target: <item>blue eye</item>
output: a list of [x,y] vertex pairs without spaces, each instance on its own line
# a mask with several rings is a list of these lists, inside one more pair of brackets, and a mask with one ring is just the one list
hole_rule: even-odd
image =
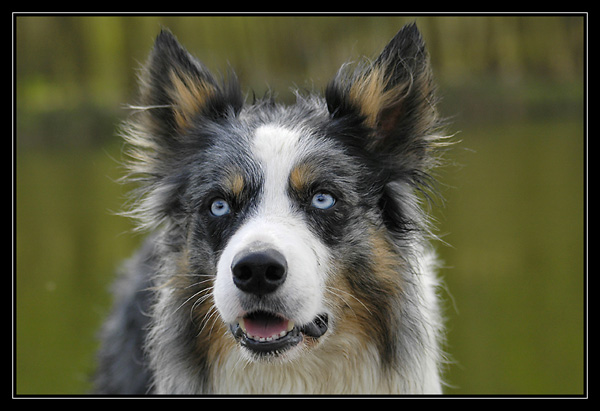
[[329,209],[334,206],[336,201],[334,197],[330,194],[326,193],[318,193],[313,196],[311,203],[312,206],[318,209],[324,210]]
[[212,202],[210,210],[213,215],[217,217],[223,216],[230,213],[231,210],[229,205],[226,200],[220,199],[216,199]]

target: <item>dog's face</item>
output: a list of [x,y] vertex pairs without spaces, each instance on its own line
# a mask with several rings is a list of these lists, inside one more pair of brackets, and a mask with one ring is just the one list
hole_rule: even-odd
[[[407,26],[397,34],[375,61],[350,72],[342,70],[326,89],[325,98],[298,96],[297,105],[284,107],[267,99],[247,106],[235,78],[222,85],[168,33],[161,33],[142,76],[141,112],[130,128],[129,139],[136,147],[132,169],[144,181],[142,198],[136,211],[145,227],[165,226],[171,246],[181,258],[180,291],[180,307],[190,302],[193,309],[209,304],[196,318],[203,323],[217,315],[250,360],[290,359],[325,342],[328,336],[341,330],[371,335],[383,350],[389,349],[391,310],[395,309],[388,294],[398,294],[401,281],[395,277],[402,264],[401,247],[393,246],[409,236],[419,224],[415,219],[412,187],[421,181],[431,163],[432,130],[437,126],[429,65],[419,33],[414,26]],[[197,324],[200,336],[207,324]],[[360,329],[352,328],[349,323],[360,323]]]
[[[335,318],[335,306],[329,296],[340,288],[335,285],[338,269],[335,263],[345,251],[359,257],[365,250],[354,250],[348,239],[353,237],[356,244],[363,244],[356,240],[378,221],[378,215],[370,211],[378,206],[360,198],[358,192],[367,181],[373,182],[376,178],[358,178],[370,172],[357,164],[355,157],[348,154],[342,144],[331,138],[331,130],[327,128],[327,108],[323,105],[318,111],[311,105],[311,110],[304,113],[301,120],[289,122],[290,112],[278,113],[279,124],[254,115],[251,110],[224,124],[225,130],[219,131],[212,144],[202,154],[191,178],[198,184],[190,192],[198,196],[193,209],[197,210],[192,232],[196,233],[191,244],[194,250],[214,250],[216,267],[213,292],[214,302],[220,316],[248,358],[258,360],[289,359],[325,340]],[[300,106],[294,106],[294,116],[301,110]]]
[[250,142],[250,156],[255,162],[261,180],[254,193],[248,196],[252,201],[245,204],[235,201],[234,191],[244,190],[249,176],[240,170],[231,180],[235,186],[232,191],[212,200],[211,205],[211,219],[234,219],[242,209],[246,216],[229,238],[219,257],[214,292],[215,302],[220,314],[244,349],[256,357],[288,355],[295,347],[299,347],[305,338],[318,338],[327,332],[328,309],[323,298],[328,274],[330,270],[330,254],[320,225],[326,226],[335,216],[340,200],[333,192],[333,188],[321,184],[318,179],[309,178],[309,173],[317,173],[318,169],[310,169],[316,149],[305,142],[301,130],[292,130],[268,123],[255,129]]

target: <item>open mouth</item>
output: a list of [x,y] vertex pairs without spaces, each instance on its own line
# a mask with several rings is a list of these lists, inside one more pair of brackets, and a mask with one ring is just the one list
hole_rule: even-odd
[[236,323],[230,325],[230,329],[236,339],[242,346],[259,355],[277,355],[297,345],[303,340],[304,336],[311,337],[316,339],[322,336],[328,330],[328,318],[326,314],[319,314],[312,322],[298,327],[293,321],[271,313],[263,311],[256,311],[237,319]]

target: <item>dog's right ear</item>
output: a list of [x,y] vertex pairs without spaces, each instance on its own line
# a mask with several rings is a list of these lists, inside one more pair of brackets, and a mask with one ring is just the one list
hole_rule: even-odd
[[213,119],[233,113],[237,115],[243,104],[243,97],[236,76],[231,72],[227,84],[217,81],[205,66],[187,52],[179,43],[173,34],[167,30],[162,30],[156,40],[148,61],[141,74],[141,86],[140,107],[148,114],[143,126],[153,136],[168,137],[183,133],[193,126],[194,120],[201,116]]

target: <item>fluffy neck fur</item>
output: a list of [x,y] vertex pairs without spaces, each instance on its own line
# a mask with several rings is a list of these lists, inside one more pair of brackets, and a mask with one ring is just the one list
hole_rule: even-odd
[[285,364],[266,364],[249,362],[235,349],[224,358],[220,358],[211,373],[210,382],[204,383],[193,377],[183,364],[180,370],[167,378],[156,382],[156,391],[169,393],[252,394],[275,395],[298,394],[330,395],[345,394],[359,395],[388,394],[441,394],[441,386],[434,364],[429,361],[429,366],[423,364],[405,368],[406,375],[396,370],[387,370],[381,366],[376,350],[370,345],[357,349],[363,343],[350,339],[344,343],[349,351],[339,348],[334,352],[323,351]]
[[[363,344],[358,340],[347,341],[343,350],[340,346],[335,352],[322,351],[304,358],[300,361],[283,364],[269,364],[247,363],[235,352],[223,362],[223,366],[213,371],[215,393],[248,394],[334,394],[367,394],[432,393],[441,393],[441,388],[435,378],[404,376],[393,370],[387,370],[379,364],[377,351],[370,345],[356,349]],[[421,383],[415,383],[421,379]]]

